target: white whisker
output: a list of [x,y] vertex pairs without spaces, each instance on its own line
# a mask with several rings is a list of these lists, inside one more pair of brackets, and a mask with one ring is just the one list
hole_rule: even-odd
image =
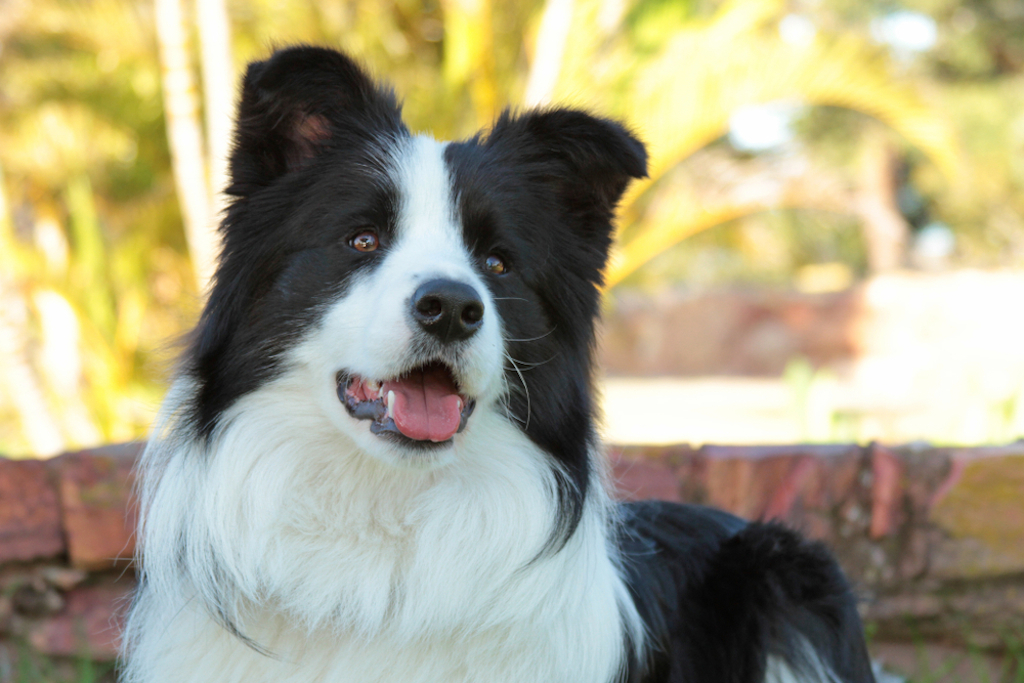
[[515,342],[527,342],[536,341],[544,338],[548,336],[554,332],[558,328],[553,326],[550,330],[539,336],[532,338],[524,339],[506,338],[506,341]]
[[506,352],[504,352],[505,357],[509,360],[523,385],[527,404],[526,409],[526,419],[524,425],[524,430],[528,430],[531,416],[531,401],[528,387],[522,374],[514,359]]
[[518,359],[514,359],[506,353],[506,355],[511,360],[513,360],[525,370],[529,370],[546,364],[554,360],[558,357],[558,353],[545,360],[537,362],[529,362]]

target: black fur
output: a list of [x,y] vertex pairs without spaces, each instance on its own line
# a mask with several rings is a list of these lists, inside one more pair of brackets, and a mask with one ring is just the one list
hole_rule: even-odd
[[459,204],[467,246],[482,259],[497,252],[510,267],[507,274],[489,279],[506,331],[508,356],[506,371],[512,393],[511,412],[532,440],[562,463],[566,477],[559,488],[562,513],[552,549],[571,536],[579,521],[590,475],[589,454],[595,443],[591,374],[594,346],[594,321],[598,315],[602,274],[612,239],[614,209],[629,180],[646,176],[646,153],[642,144],[619,124],[565,109],[516,115],[504,112],[488,135],[450,145],[445,154],[459,192]]
[[237,399],[275,376],[281,354],[317,317],[320,305],[343,291],[346,281],[367,259],[347,247],[347,239],[368,224],[384,230],[383,240],[394,230],[396,188],[390,186],[385,166],[389,143],[408,135],[394,93],[373,83],[350,58],[329,49],[302,47],[279,51],[268,60],[251,64],[245,75],[232,156],[229,194],[235,198],[221,227],[223,250],[211,294],[192,339],[187,370],[199,387],[190,416],[202,434],[209,436],[222,413]]
[[870,683],[874,681],[853,594],[826,547],[803,539],[778,524],[749,523],[716,509],[659,502],[624,504],[621,542],[631,592],[653,641],[648,660],[633,663],[627,679],[631,683],[759,683],[764,680],[767,657],[772,654],[810,677],[816,672],[809,660],[807,645],[842,683]]

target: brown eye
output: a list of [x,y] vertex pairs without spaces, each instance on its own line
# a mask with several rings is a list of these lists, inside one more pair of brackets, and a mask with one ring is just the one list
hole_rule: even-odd
[[379,241],[375,232],[371,231],[364,231],[352,238],[349,243],[355,250],[362,252],[371,252],[376,250],[379,245]]
[[506,273],[506,266],[503,260],[495,255],[486,257],[485,264],[486,269],[492,273],[500,275]]

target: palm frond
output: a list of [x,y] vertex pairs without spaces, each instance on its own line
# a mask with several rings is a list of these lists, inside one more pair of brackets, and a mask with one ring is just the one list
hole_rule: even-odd
[[[884,51],[856,35],[819,35],[804,44],[786,43],[776,27],[786,8],[780,0],[733,0],[724,4],[711,19],[687,22],[655,55],[636,64],[626,73],[606,73],[610,80],[607,90],[614,93],[618,83],[630,82],[617,110],[612,100],[604,104],[630,122],[648,143],[651,155],[648,181],[634,185],[622,202],[622,225],[629,233],[608,273],[609,286],[687,236],[725,220],[766,208],[763,204],[702,206],[683,196],[673,197],[676,209],[653,216],[646,215],[667,173],[686,159],[727,132],[731,116],[741,107],[783,101],[805,106],[835,106],[859,111],[884,123],[927,156],[949,182],[954,179],[958,153],[953,129],[917,89],[893,75],[893,69]],[[601,44],[593,10],[581,10],[577,18],[582,24],[574,45],[576,51],[559,92],[568,99],[582,87],[582,62],[590,59],[600,75],[604,64],[622,64],[623,45]]]

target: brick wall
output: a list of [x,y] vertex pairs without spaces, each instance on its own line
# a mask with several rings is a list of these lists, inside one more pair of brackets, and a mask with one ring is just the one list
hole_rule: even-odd
[[1005,635],[1024,633],[1024,441],[1007,447],[975,448],[820,446],[622,448],[615,457],[617,479],[624,498],[653,497],[714,505],[748,518],[779,519],[830,545],[864,598],[863,613],[880,640],[932,639],[948,643],[995,647],[1006,645]]
[[[748,518],[780,519],[831,545],[863,596],[863,612],[880,640],[918,639],[999,647],[1005,634],[1024,632],[1024,442],[1005,447],[964,449],[838,445],[821,446],[617,448],[610,453],[622,499],[657,498],[714,505]],[[133,547],[134,506],[131,497],[131,470],[140,448],[136,443],[68,454],[48,461],[0,460],[0,644],[19,640],[50,656],[73,656],[86,650],[96,660],[110,660],[115,654],[119,619],[134,583],[130,563]]]
[[135,581],[129,564],[134,548],[135,509],[131,495],[131,471],[141,445],[127,444],[62,455],[49,461],[0,459],[0,643],[6,640],[24,640],[41,653],[57,656],[76,656],[85,653],[98,660],[111,660],[116,653],[119,619]]

